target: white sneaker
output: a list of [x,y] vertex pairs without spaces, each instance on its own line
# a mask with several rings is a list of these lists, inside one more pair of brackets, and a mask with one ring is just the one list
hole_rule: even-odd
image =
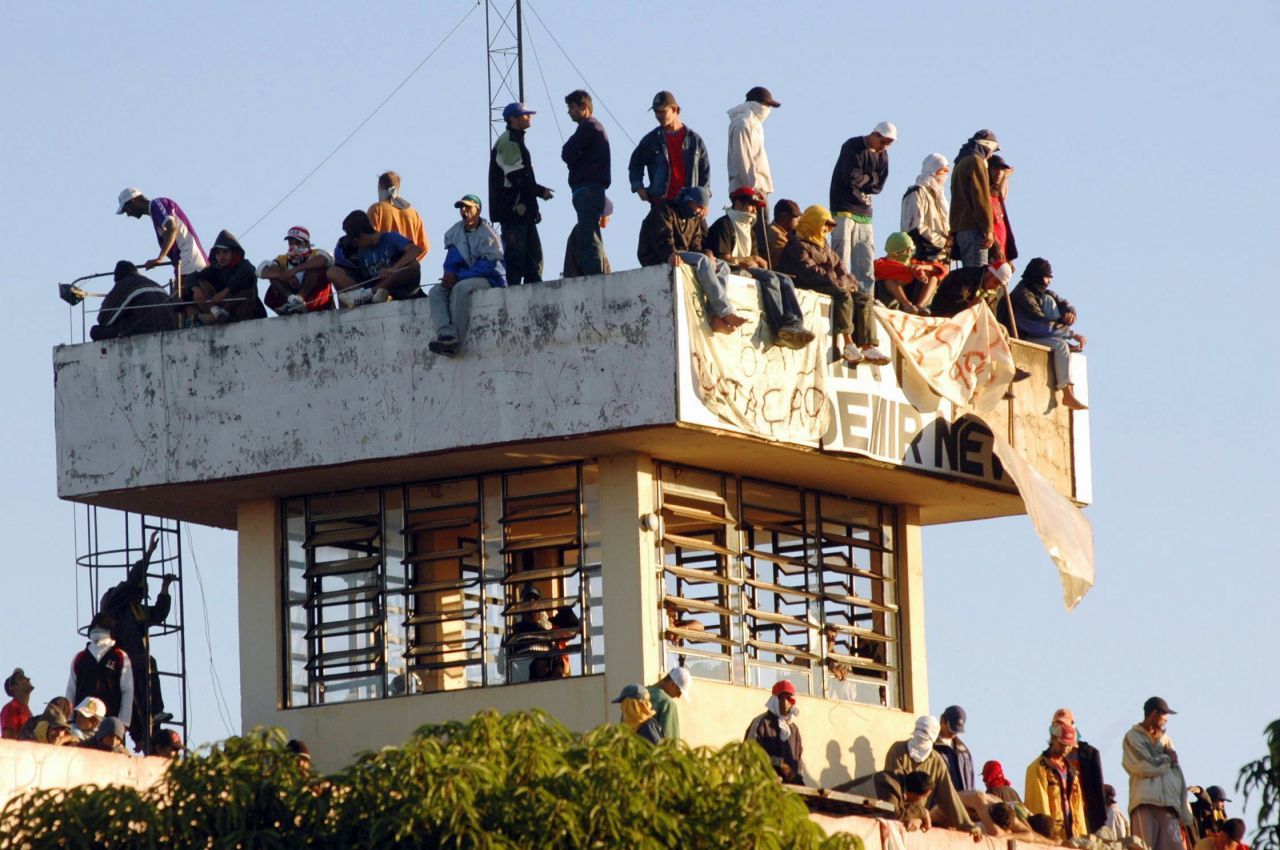
[[362,288],[358,289],[349,290],[340,294],[339,299],[343,307],[348,308],[364,304],[369,303],[372,298],[372,290]]
[[891,361],[890,357],[877,347],[873,347],[861,350],[861,354],[864,361],[872,365],[888,365]]
[[392,297],[388,290],[384,289],[381,289],[373,291],[372,300],[375,303],[379,303],[391,301]]
[[842,356],[845,362],[850,365],[855,365],[863,360],[863,351],[857,345],[850,343],[845,346],[842,352]]
[[229,318],[229,314],[227,310],[218,305],[214,305],[210,307],[210,313],[217,321],[224,321]]
[[286,314],[295,314],[305,312],[306,307],[305,303],[299,295],[293,294],[288,297],[284,306],[282,312]]

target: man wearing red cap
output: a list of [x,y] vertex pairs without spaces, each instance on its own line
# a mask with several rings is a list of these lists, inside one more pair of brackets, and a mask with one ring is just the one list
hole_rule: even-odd
[[744,740],[756,742],[764,749],[777,773],[785,784],[804,785],[802,778],[802,744],[800,731],[793,721],[798,712],[795,702],[796,689],[790,681],[782,680],[773,685],[771,696],[766,705],[768,710],[754,719],[747,729]]
[[258,268],[259,277],[270,282],[264,303],[280,316],[333,309],[332,287],[328,278],[328,270],[334,263],[334,257],[326,251],[312,246],[309,230],[300,226],[290,227],[286,235],[287,252],[263,263]]

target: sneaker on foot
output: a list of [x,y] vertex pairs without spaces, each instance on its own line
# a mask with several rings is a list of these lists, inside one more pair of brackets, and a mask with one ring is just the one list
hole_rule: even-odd
[[372,291],[368,289],[357,289],[349,290],[340,294],[339,299],[342,306],[348,308],[368,303],[372,297]]
[[847,344],[842,351],[842,356],[846,364],[851,365],[855,365],[864,359],[863,351],[856,344]]
[[299,295],[293,294],[288,297],[281,311],[283,314],[295,314],[304,312],[306,308],[305,303]]
[[391,294],[385,289],[379,289],[374,291],[371,297],[372,302],[377,303],[386,302],[392,300]]
[[887,355],[876,346],[872,346],[862,349],[861,353],[864,361],[873,365],[888,365],[891,361],[890,357]]
[[1016,368],[1014,377],[1012,378],[1012,382],[1019,382],[1031,377],[1031,372],[1020,368]]
[[814,337],[813,333],[804,328],[803,323],[795,322],[782,326],[776,334],[777,342],[785,347],[793,349],[799,349],[803,348],[813,341]]
[[217,305],[210,306],[210,313],[217,321],[225,321],[229,318],[229,314],[227,310]]
[[456,354],[460,346],[459,339],[452,337],[439,337],[428,344],[429,350],[434,353],[449,356]]

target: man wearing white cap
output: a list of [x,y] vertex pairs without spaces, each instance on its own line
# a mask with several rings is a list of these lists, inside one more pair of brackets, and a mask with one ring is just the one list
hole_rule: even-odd
[[676,667],[655,684],[647,688],[651,704],[655,712],[655,718],[660,726],[665,740],[675,740],[680,738],[679,711],[673,700],[688,696],[691,685],[692,677],[686,667]]
[[887,179],[889,166],[887,148],[898,138],[895,124],[882,120],[869,135],[850,138],[843,144],[831,177],[830,192],[830,211],[836,219],[837,225],[832,235],[832,246],[865,294],[873,294],[875,244],[872,223],[872,196],[880,193]]
[[160,250],[156,257],[145,264],[145,269],[151,269],[162,262],[173,261],[184,276],[198,272],[209,265],[209,258],[186,214],[176,202],[168,198],[148,199],[138,188],[126,188],[119,193],[117,214],[124,214],[136,219],[149,214],[153,224]]

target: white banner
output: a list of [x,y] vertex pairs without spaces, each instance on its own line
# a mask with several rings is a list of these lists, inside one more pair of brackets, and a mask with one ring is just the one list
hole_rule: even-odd
[[706,307],[687,264],[678,268],[677,284],[684,294],[693,383],[699,401],[717,416],[752,433],[780,441],[816,445],[828,426],[831,412],[825,389],[825,345],[827,320],[822,317],[817,299],[802,299],[806,327],[817,334],[818,340],[802,349],[792,350],[774,344],[760,308],[756,286],[729,286],[728,297],[736,313],[749,321],[731,333],[713,333],[710,329]]

